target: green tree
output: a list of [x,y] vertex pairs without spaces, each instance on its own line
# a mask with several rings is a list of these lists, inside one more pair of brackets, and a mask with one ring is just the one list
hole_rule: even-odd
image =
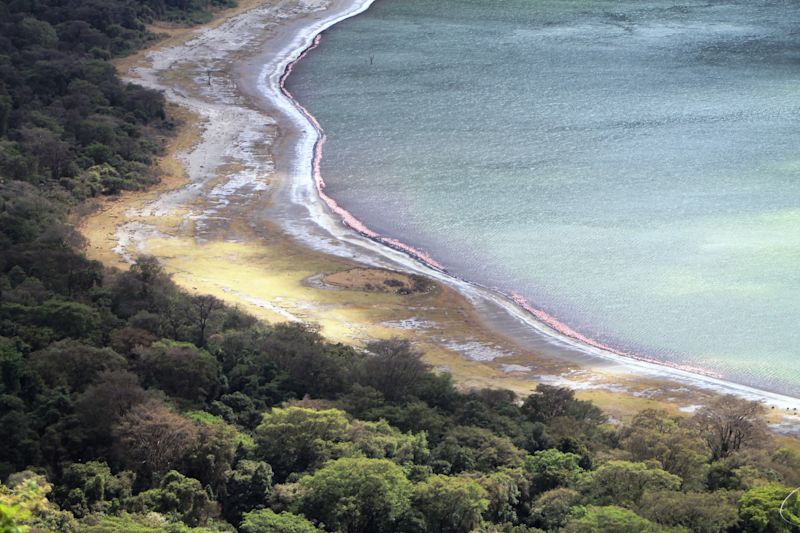
[[[739,511],[740,525],[743,531],[758,533],[788,533],[800,529],[800,506],[798,502],[797,493],[792,493],[793,489],[781,484],[774,483],[751,489],[743,494],[739,501]],[[780,514],[783,505],[783,516]]]
[[572,511],[580,501],[581,496],[577,491],[567,488],[556,488],[543,493],[533,502],[530,512],[532,522],[536,526],[548,531],[554,531],[564,526]]
[[188,418],[196,422],[198,426],[198,438],[197,445],[186,454],[181,464],[181,471],[197,479],[215,495],[223,493],[229,473],[236,461],[237,454],[244,455],[252,452],[255,446],[251,436],[241,432],[234,426],[213,415],[204,411],[191,411],[183,414]]
[[256,440],[258,447],[258,455],[271,465],[278,479],[283,481],[291,472],[301,472],[319,466],[328,459],[335,457],[341,443],[346,441],[348,437],[349,420],[343,411],[332,409],[318,410],[296,407],[276,408],[264,415],[263,421],[256,430]]
[[112,511],[120,508],[123,501],[131,496],[133,480],[133,475],[129,472],[124,472],[119,475],[113,475],[107,464],[103,462],[92,461],[85,463],[73,463],[65,468],[62,479],[55,492],[55,499],[64,509],[68,510],[79,519],[93,512],[103,512]]
[[43,479],[31,477],[27,481],[17,484],[13,489],[0,483],[0,530],[4,533],[14,533],[28,531],[29,527],[25,525],[30,523],[35,513],[44,508],[48,505],[46,496],[51,487]]
[[579,465],[580,456],[572,453],[565,453],[555,449],[550,449],[537,452],[525,459],[524,469],[530,476],[532,489],[536,492],[544,492],[559,487],[571,487],[580,479],[583,470]]
[[54,28],[48,23],[39,19],[31,17],[25,17],[19,24],[18,30],[20,38],[25,45],[34,45],[44,47],[54,46],[58,42],[58,37]]
[[713,462],[709,466],[707,474],[706,484],[707,490],[747,490],[763,484],[765,480],[776,480],[776,474],[770,466],[762,463],[759,458],[746,453],[737,453]]
[[[368,401],[376,405],[365,414],[364,418],[384,418],[392,425],[406,431],[420,432],[424,431],[432,442],[440,442],[445,434],[452,428],[452,421],[439,408],[434,408],[422,401],[414,401],[401,405],[389,405],[373,396]],[[366,392],[374,390],[368,387]]]
[[152,511],[145,514],[123,512],[116,515],[91,515],[81,521],[79,529],[80,533],[227,533],[231,532],[230,526],[211,522],[203,527],[191,527],[162,514]]
[[415,508],[420,511],[424,518],[427,531],[442,533],[467,533],[480,526],[482,514],[488,507],[487,493],[476,481],[462,477],[452,477],[441,475],[434,475],[415,486],[413,500]]
[[45,349],[32,353],[30,357],[30,365],[44,380],[51,387],[64,386],[74,391],[81,391],[91,384],[102,371],[117,370],[123,368],[126,362],[124,358],[109,348],[98,348],[73,340],[64,340],[53,343]]
[[522,412],[533,425],[527,446],[530,451],[537,451],[555,445],[562,451],[576,453],[583,456],[582,464],[586,469],[592,465],[587,451],[598,446],[604,439],[603,425],[607,419],[606,415],[591,402],[575,398],[575,392],[569,389],[542,384],[538,384],[535,393],[528,396],[522,406]]
[[[11,112],[13,108],[13,103],[11,99],[8,95],[2,94],[0,97],[0,136],[5,135],[8,129],[8,123]],[[7,170],[3,168],[8,165],[2,160],[6,159],[3,156],[6,149],[9,149],[0,144],[0,170]]]
[[[153,312],[161,309],[165,310],[171,298],[175,293],[175,288],[169,277],[164,271],[157,259],[151,256],[140,256],[127,272],[122,273],[117,276],[111,286],[111,308],[119,316],[123,318],[130,318],[142,311]],[[151,333],[161,333],[158,331],[151,331]]]
[[364,455],[371,458],[388,458],[402,464],[414,462],[419,464],[427,463],[430,454],[427,442],[427,437],[424,432],[416,435],[401,432],[384,420],[380,420],[376,422],[366,422],[358,420],[352,420],[348,432],[353,446],[349,446],[348,455]]
[[243,533],[320,533],[321,531],[309,521],[301,516],[287,512],[276,513],[270,509],[262,509],[264,510],[253,511],[245,514],[239,530]]
[[9,338],[0,336],[0,393],[4,393],[14,394],[20,391],[21,383],[21,379],[24,365],[22,355],[15,341]]
[[488,506],[483,516],[489,521],[496,523],[516,523],[518,519],[517,511],[523,497],[529,494],[529,482],[522,469],[504,469],[484,474],[471,476],[483,487],[487,494]]
[[0,395],[0,432],[3,436],[0,440],[0,480],[17,470],[33,464],[40,464],[42,460],[40,449],[40,437],[34,427],[36,421],[30,416],[22,399],[13,395]]
[[299,398],[307,394],[313,397],[331,397],[348,389],[352,383],[353,369],[362,357],[351,348],[326,344],[317,327],[300,323],[277,324],[259,343],[258,349],[260,364],[270,362],[287,375],[287,385]]
[[237,462],[236,467],[226,472],[226,485],[220,497],[223,508],[224,517],[232,523],[238,523],[242,518],[243,514],[249,511],[261,509],[266,506],[271,492],[273,472],[270,465],[262,461],[255,461],[243,459]]
[[639,511],[641,515],[657,523],[667,526],[680,526],[697,533],[716,533],[728,531],[738,520],[736,505],[731,500],[731,495],[723,491],[711,493],[693,492],[656,491],[646,493],[640,502]]
[[58,338],[67,337],[78,339],[89,337],[98,327],[100,319],[97,311],[91,307],[77,302],[57,300],[48,300],[41,306],[34,309],[35,320],[39,324],[50,328],[57,334]]
[[217,394],[221,387],[218,361],[207,352],[188,343],[179,343],[172,341],[163,340],[146,347],[141,347],[135,350],[139,357],[138,366],[145,386],[154,386],[172,395],[194,402],[203,402]]
[[796,486],[800,485],[800,451],[784,446],[770,452],[770,465],[777,471],[784,483]]
[[528,396],[523,403],[522,410],[531,421],[548,423],[557,418],[571,418],[592,423],[602,423],[607,419],[603,412],[590,402],[576,399],[574,391],[564,387],[559,387],[543,384],[538,384],[535,393]]
[[204,525],[217,514],[217,507],[210,499],[208,494],[203,488],[198,480],[184,476],[179,472],[172,470],[163,476],[158,488],[147,490],[128,500],[127,505],[129,511],[144,513],[153,511],[175,517],[189,526]]
[[[223,394],[220,399],[211,403],[210,411],[216,415],[220,416],[230,423],[234,423],[243,427],[250,429],[254,429],[260,422],[262,418],[261,412],[256,408],[256,404],[251,397],[239,391],[230,394]],[[261,379],[261,376],[255,379]]]
[[372,342],[367,345],[367,351],[372,355],[364,362],[364,384],[371,386],[382,393],[385,398],[390,401],[397,401],[408,397],[413,388],[428,371],[428,366],[422,359],[422,352],[413,349],[409,341],[400,339],[393,339]]
[[577,508],[572,518],[568,520],[563,530],[566,533],[662,533],[664,529],[650,521],[639,516],[630,510],[615,506],[590,506],[583,508]]
[[451,429],[434,449],[432,453],[433,460],[439,463],[438,470],[442,473],[449,473],[453,474],[465,471],[479,471],[488,472],[503,467],[515,467],[521,464],[525,453],[515,446],[511,440],[507,437],[495,435],[491,431],[476,427],[458,426]]
[[669,416],[665,411],[646,410],[637,414],[630,423],[624,426],[620,432],[620,446],[630,452],[633,461],[643,462],[653,459],[658,460],[666,471],[679,476],[684,480],[684,489],[689,488],[699,489],[703,487],[709,455],[705,440],[696,428],[688,427],[678,418]]
[[427,461],[428,451],[425,435],[416,435],[403,434],[383,421],[375,422],[351,421],[345,412],[337,409],[313,409],[295,406],[283,408],[276,408],[264,415],[262,424],[256,428],[256,441],[258,445],[258,456],[273,466],[277,479],[281,480],[293,472],[301,472],[316,468],[329,459],[361,455],[374,458],[392,458],[398,462]]
[[299,497],[294,507],[306,516],[320,521],[334,531],[346,533],[374,532],[379,533],[394,531],[397,521],[410,509],[413,487],[400,466],[387,459],[343,458],[327,463],[324,467],[300,480]]
[[593,503],[600,505],[634,506],[638,504],[643,495],[647,491],[670,490],[678,490],[682,484],[680,478],[661,469],[649,467],[643,463],[634,463],[626,461],[609,461],[594,471],[588,472],[584,475],[579,485],[581,492]]
[[48,501],[47,496],[52,490],[52,485],[42,476],[29,471],[24,471],[10,476],[6,485],[0,483],[0,530],[4,533],[23,533],[29,531],[55,531],[66,533],[78,532],[74,518],[70,513],[59,510],[57,506]]

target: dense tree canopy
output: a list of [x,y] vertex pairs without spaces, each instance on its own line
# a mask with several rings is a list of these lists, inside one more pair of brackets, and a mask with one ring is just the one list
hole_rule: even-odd
[[797,493],[790,487],[777,483],[773,483],[754,488],[744,493],[739,502],[739,513],[743,530],[759,533],[771,533],[795,531],[800,527],[800,506],[798,502]]
[[295,505],[296,509],[312,519],[317,519],[333,530],[348,533],[380,533],[398,530],[398,521],[410,510],[413,487],[400,466],[386,459],[343,458],[328,463],[314,474],[302,478],[299,483],[299,494]]
[[782,448],[766,437],[765,412],[759,404],[729,397],[709,402],[693,416],[678,417],[652,409],[613,424],[599,408],[567,388],[541,384],[525,396],[502,390],[461,390],[448,373],[430,368],[419,349],[404,339],[373,341],[363,349],[327,342],[314,324],[263,324],[212,297],[182,293],[153,257],[139,257],[127,272],[110,270],[80,254],[81,240],[67,220],[87,198],[146,187],[159,179],[151,163],[174,128],[161,94],[121,81],[108,60],[134,51],[158,38],[146,25],[157,20],[188,23],[204,20],[230,0],[4,0],[0,6],[0,533],[22,531],[153,533],[170,532],[488,532],[530,533],[540,531],[790,531],[800,515],[793,487],[800,485],[800,454],[794,441],[782,440]]
[[564,533],[627,533],[635,531],[641,533],[663,533],[665,529],[629,510],[615,506],[589,506],[585,508],[576,508],[573,517],[568,521],[563,529]]
[[682,479],[659,468],[654,468],[642,463],[635,463],[624,461],[610,461],[601,465],[595,470],[587,473],[580,482],[580,490],[591,498],[593,502],[607,505],[636,506],[647,491],[668,490],[677,491],[680,487]]
[[245,514],[240,530],[244,533],[318,533],[321,531],[304,517],[287,512],[277,513],[270,509],[265,509]]
[[483,514],[488,506],[486,492],[480,484],[468,478],[439,475],[433,475],[417,485],[414,492],[414,504],[424,517],[426,530],[444,533],[468,533],[478,527],[481,523]]

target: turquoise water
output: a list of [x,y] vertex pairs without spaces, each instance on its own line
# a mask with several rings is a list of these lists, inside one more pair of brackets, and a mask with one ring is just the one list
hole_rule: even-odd
[[324,34],[320,46],[296,66],[287,87],[317,117],[328,136],[321,168],[330,195],[373,229],[427,251],[455,275],[510,293],[514,291],[582,334],[612,346],[673,364],[694,366],[733,381],[800,396],[800,2],[742,1],[380,0],[365,14],[341,23]]

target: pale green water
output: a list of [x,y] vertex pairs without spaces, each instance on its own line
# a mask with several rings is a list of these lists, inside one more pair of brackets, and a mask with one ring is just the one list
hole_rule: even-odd
[[523,296],[588,337],[672,363],[694,365],[738,382],[800,395],[800,71],[800,3],[776,1],[578,1],[380,0],[364,15],[341,23],[323,36],[322,45],[296,67],[288,88],[318,118],[328,135],[322,169],[331,195],[375,230],[428,251],[453,274]]

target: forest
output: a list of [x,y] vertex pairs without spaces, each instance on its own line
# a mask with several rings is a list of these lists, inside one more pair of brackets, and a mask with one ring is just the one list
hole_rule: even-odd
[[800,484],[800,450],[769,434],[763,405],[725,396],[687,416],[649,409],[622,423],[565,388],[541,384],[524,399],[504,390],[462,390],[446,372],[432,370],[412,344],[398,339],[372,342],[363,349],[327,342],[313,324],[264,324],[210,296],[191,295],[178,288],[153,257],[140,257],[128,271],[110,270],[84,256],[70,217],[89,198],[148,187],[160,179],[153,163],[175,128],[160,94],[120,80],[111,61],[160,39],[147,25],[156,20],[188,25],[209,20],[229,0],[2,0],[0,8],[0,532],[48,531],[67,532],[421,533],[496,532],[790,532],[800,521],[800,506],[792,490]]

